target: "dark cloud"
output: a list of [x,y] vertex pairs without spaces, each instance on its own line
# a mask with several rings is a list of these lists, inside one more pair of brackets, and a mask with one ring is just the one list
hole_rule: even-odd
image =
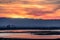
[[20,3],[25,4],[29,4],[31,2],[24,0],[0,0],[0,4],[4,4],[15,3]]
[[31,2],[25,1],[20,2],[23,4],[29,4]]
[[59,5],[53,10],[56,11],[60,9],[60,5]]
[[60,4],[60,0],[47,0],[38,2],[36,3],[40,4]]
[[30,15],[34,15],[38,16],[46,14],[50,14],[54,13],[58,10],[60,9],[60,5],[58,5],[58,6],[50,11],[48,10],[35,8],[26,8],[25,11],[29,12],[26,14]]
[[47,0],[48,3],[53,4],[60,4],[60,0]]
[[40,9],[34,8],[26,8],[25,11],[29,12],[26,14],[30,15],[34,15],[38,16],[50,13],[53,13],[55,11],[44,11]]
[[[7,3],[8,4],[8,3],[13,3],[13,2],[16,2],[17,0],[0,0],[0,4],[4,4]],[[19,0],[18,1],[19,1]]]
[[0,4],[4,4],[7,3],[5,4],[12,3],[17,3],[28,4],[35,4],[33,3],[38,4],[60,4],[60,0],[46,0],[40,1],[38,0],[34,2],[26,0],[0,0]]

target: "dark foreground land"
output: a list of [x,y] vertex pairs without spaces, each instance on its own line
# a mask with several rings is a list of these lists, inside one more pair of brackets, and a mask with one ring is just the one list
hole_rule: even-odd
[[35,32],[30,32],[31,34],[38,35],[60,35],[60,31],[33,31]]
[[0,30],[0,33],[29,33],[35,35],[60,35],[60,30],[54,30],[56,31],[52,30]]
[[0,30],[0,33],[29,33],[35,35],[60,35],[60,30]]
[[15,38],[0,38],[0,40],[60,40],[59,38],[57,39],[27,39]]
[[27,39],[15,38],[0,38],[0,40],[41,40],[39,39]]

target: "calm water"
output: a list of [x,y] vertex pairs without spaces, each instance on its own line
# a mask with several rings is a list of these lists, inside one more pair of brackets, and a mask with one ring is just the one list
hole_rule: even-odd
[[35,35],[31,33],[28,32],[33,32],[37,31],[35,32],[40,31],[56,31],[60,32],[60,30],[0,30],[0,38],[20,38],[33,39],[53,39],[60,38],[60,35]]

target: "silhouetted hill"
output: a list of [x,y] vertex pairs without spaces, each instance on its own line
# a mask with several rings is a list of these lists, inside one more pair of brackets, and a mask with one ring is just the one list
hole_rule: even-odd
[[[12,25],[16,27],[21,27],[26,28],[24,27],[29,28],[36,28],[47,27],[45,28],[54,27],[60,27],[60,20],[48,20],[36,19],[30,19],[24,18],[26,19],[16,18],[0,18],[0,27],[6,27],[7,25]],[[13,26],[11,26],[11,27],[12,27]]]

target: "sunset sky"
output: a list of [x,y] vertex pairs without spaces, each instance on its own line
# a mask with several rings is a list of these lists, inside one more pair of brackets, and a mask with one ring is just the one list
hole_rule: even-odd
[[60,19],[60,0],[0,0],[0,17],[13,18],[26,18],[39,19]]

